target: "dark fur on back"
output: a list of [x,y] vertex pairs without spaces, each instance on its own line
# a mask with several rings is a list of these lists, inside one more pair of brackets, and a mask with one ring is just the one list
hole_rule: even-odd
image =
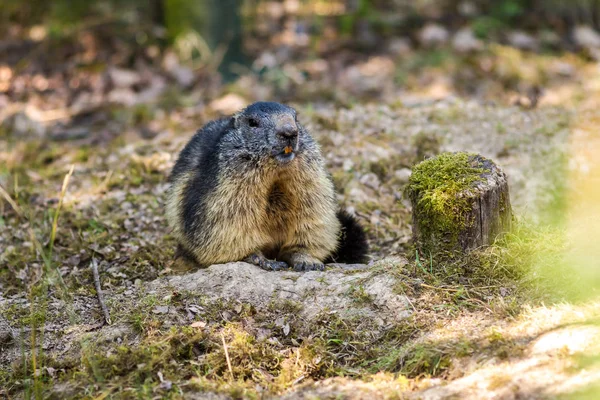
[[341,234],[339,247],[326,261],[326,263],[366,263],[368,260],[367,256],[369,249],[366,234],[363,228],[353,216],[343,210],[339,210],[336,215],[341,223]]
[[[182,216],[185,226],[185,231],[188,235],[188,239],[192,242],[196,239],[193,233],[195,229],[194,225],[204,221],[205,204],[197,199],[205,199],[210,192],[214,190],[218,182],[219,169],[217,147],[222,136],[231,122],[231,117],[210,122],[194,136],[182,151],[169,178],[171,182],[179,178],[182,174],[191,170],[199,170],[204,171],[204,176],[195,175],[191,182],[187,185],[181,210]],[[215,178],[206,180],[205,176],[210,176]]]
[[217,120],[208,123],[194,135],[181,152],[173,169],[169,177],[169,182],[172,182],[179,178],[182,174],[188,172],[193,169],[203,169],[212,165],[211,160],[209,160],[210,155],[215,153],[221,136],[226,132],[227,127],[233,123],[230,117]]

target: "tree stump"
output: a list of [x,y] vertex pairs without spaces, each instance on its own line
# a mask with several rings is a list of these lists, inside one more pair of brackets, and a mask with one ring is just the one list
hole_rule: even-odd
[[509,230],[512,217],[507,179],[503,171],[492,161],[480,155],[469,153],[460,152],[456,153],[444,153],[417,164],[413,169],[407,190],[413,209],[412,217],[413,229],[413,237],[416,247],[425,254],[430,254],[463,252],[491,244],[497,236]]

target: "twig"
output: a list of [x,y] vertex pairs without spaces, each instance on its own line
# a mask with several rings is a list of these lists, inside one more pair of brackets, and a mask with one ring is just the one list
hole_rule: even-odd
[[232,379],[233,381],[233,373],[231,363],[229,356],[227,347],[223,333],[221,333],[221,336],[225,354],[228,367]]
[[101,287],[97,261],[93,256],[91,263],[96,291],[98,300],[100,304],[106,322],[109,326],[112,323],[110,317],[106,304],[105,304]]

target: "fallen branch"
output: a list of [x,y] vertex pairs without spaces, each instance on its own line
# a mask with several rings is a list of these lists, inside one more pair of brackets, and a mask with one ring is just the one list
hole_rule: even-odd
[[105,304],[101,287],[99,274],[98,269],[98,265],[96,260],[93,256],[91,263],[96,291],[98,300],[100,304],[104,317],[106,324],[110,325],[112,323],[110,317],[106,304]]

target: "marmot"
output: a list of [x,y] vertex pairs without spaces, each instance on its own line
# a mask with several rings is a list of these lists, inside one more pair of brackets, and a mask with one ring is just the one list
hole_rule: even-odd
[[202,266],[241,260],[252,263],[268,270],[278,270],[290,267],[297,271],[324,270],[324,262],[360,263],[365,261],[368,247],[364,230],[352,216],[338,208],[332,181],[326,170],[319,146],[304,127],[298,123],[295,109],[275,102],[256,102],[233,116],[210,122],[197,132],[181,152],[169,178],[170,186],[166,205],[168,221],[179,244],[178,254],[190,258]]

